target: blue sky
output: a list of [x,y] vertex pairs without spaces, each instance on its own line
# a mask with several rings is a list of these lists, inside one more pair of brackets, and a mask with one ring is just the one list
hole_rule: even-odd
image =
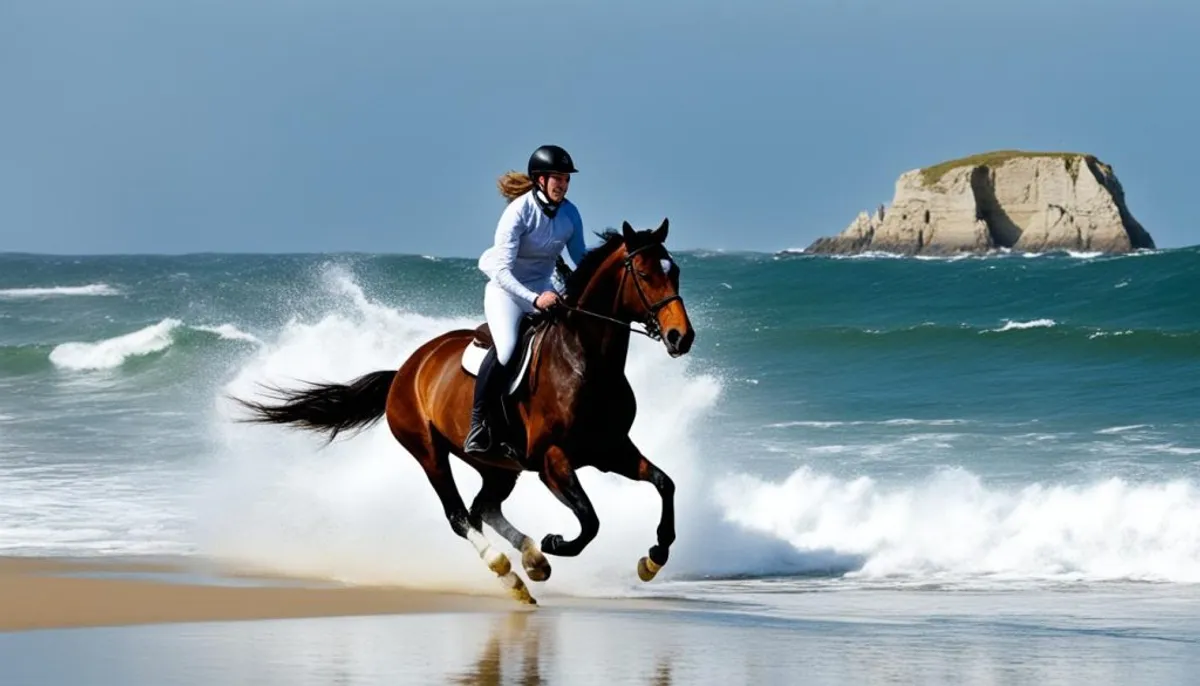
[[674,247],[770,251],[803,245],[844,228],[858,212],[888,201],[900,172],[952,157],[998,148],[1086,150],[1115,166],[1132,211],[1163,248],[1200,243],[1194,209],[1200,92],[1200,2],[1177,0],[1009,0],[1003,3],[860,0],[714,2],[707,0],[573,2],[384,0],[178,0],[3,0],[0,11],[0,250],[73,253],[370,251],[474,257],[489,244],[502,206],[493,182],[505,169],[522,168],[532,148],[549,141],[568,147],[581,170],[570,192],[590,229],[671,219]]

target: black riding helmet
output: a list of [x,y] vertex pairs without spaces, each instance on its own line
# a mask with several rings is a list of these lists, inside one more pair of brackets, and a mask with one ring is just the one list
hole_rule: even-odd
[[[566,174],[578,173],[568,152],[561,147],[554,145],[543,145],[535,150],[530,157],[527,167],[527,173],[530,179],[536,184],[539,175],[559,173]],[[551,218],[555,217],[559,207],[558,203],[551,202],[544,198],[540,192],[534,192],[533,197],[544,213]]]
[[545,145],[536,149],[531,155],[528,163],[527,172],[530,179],[536,181],[537,176],[541,174],[562,173],[569,174],[578,172],[569,153],[561,147],[554,145]]

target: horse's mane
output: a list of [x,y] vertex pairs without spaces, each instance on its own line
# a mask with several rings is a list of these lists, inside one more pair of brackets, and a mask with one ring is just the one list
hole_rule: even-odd
[[588,251],[565,282],[565,298],[569,304],[575,304],[580,296],[599,268],[615,251],[623,245],[624,239],[622,232],[614,229],[610,229],[595,234],[604,241],[599,245]]
[[[575,269],[565,279],[564,297],[568,305],[574,305],[603,263],[618,249],[624,245],[630,251],[636,250],[651,241],[653,232],[649,230],[636,231],[631,238],[631,243],[626,244],[623,231],[611,228],[595,234],[603,240],[601,244],[587,252]],[[565,265],[561,265],[560,274],[565,270]]]

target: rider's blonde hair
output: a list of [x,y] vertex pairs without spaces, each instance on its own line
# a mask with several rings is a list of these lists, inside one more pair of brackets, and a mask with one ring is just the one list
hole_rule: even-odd
[[499,177],[497,181],[498,190],[503,197],[510,202],[520,196],[531,190],[534,186],[533,182],[525,172],[509,171]]

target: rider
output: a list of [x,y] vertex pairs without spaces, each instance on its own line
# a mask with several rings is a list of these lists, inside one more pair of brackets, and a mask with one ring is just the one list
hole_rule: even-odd
[[487,402],[496,396],[511,378],[513,358],[522,315],[537,310],[548,310],[561,302],[552,282],[557,258],[565,246],[573,262],[578,265],[586,251],[581,216],[576,206],[565,198],[572,174],[578,171],[566,150],[556,145],[544,145],[534,151],[528,161],[526,179],[515,173],[503,177],[500,186],[510,202],[502,213],[495,231],[494,243],[479,257],[478,266],[490,279],[485,288],[484,309],[493,342],[492,348],[483,360],[476,380],[470,430],[464,443],[466,453],[484,453],[492,448],[492,437],[486,414]]

